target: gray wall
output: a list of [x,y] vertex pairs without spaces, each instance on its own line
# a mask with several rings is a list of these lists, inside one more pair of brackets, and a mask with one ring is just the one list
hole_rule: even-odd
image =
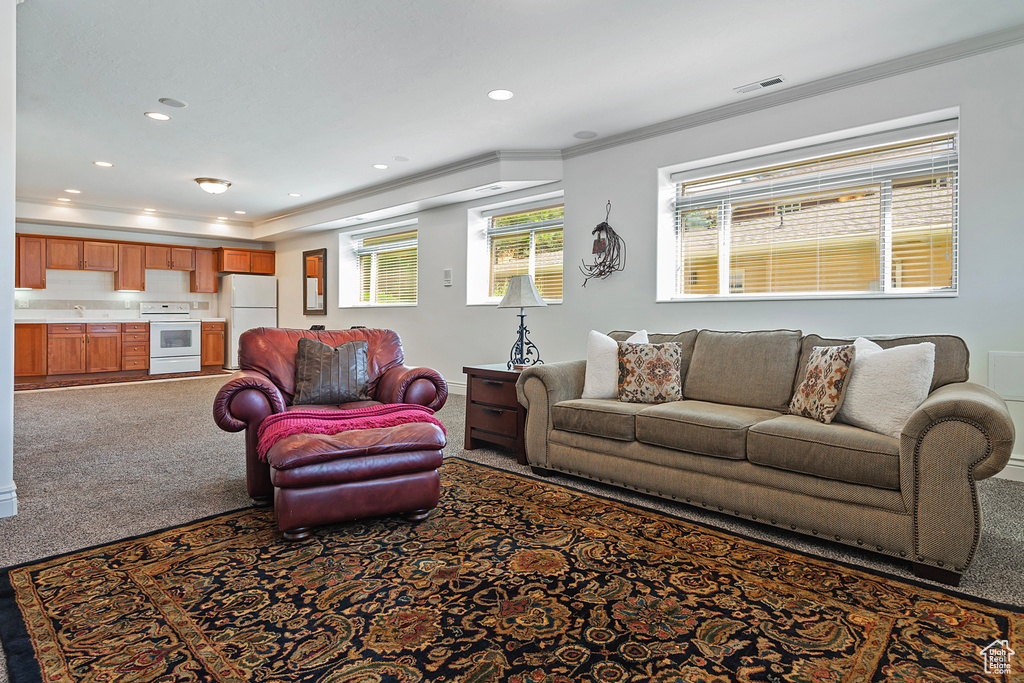
[[[1024,177],[1024,94],[1013,85],[1024,82],[1024,47],[1019,45],[695,127],[567,159],[562,186],[566,197],[564,304],[528,310],[528,325],[545,361],[556,361],[584,357],[588,329],[645,328],[651,331],[676,331],[693,328],[734,329],[792,328],[829,335],[946,332],[964,336],[972,352],[971,379],[987,383],[987,351],[1024,351],[1024,311],[1019,263],[1024,252],[1024,237],[1017,185]],[[950,108],[959,108],[961,137],[960,248],[960,294],[958,298],[922,299],[655,303],[656,228],[658,217],[659,168]],[[464,382],[463,365],[506,361],[517,323],[515,311],[465,305],[466,213],[469,203],[419,213],[419,304],[416,308],[337,309],[337,232],[313,234],[277,242],[281,326],[305,327],[318,322],[337,328],[358,324],[394,328],[403,338],[409,364],[433,366],[455,384]],[[614,204],[610,222],[627,243],[627,269],[603,281],[591,281],[584,290],[577,265],[590,257],[591,229],[603,219],[607,200]],[[329,315],[304,317],[301,312],[301,251],[321,247],[328,248]],[[442,268],[455,268],[454,287],[442,287]],[[1018,427],[1024,427],[1024,406],[1010,404]]]

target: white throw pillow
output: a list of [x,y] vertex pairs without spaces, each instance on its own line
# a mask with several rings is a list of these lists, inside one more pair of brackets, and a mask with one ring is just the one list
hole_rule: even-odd
[[855,341],[855,357],[851,368],[845,397],[835,420],[897,438],[900,436],[903,426],[917,407],[927,398],[934,370],[935,345],[930,342],[900,346],[884,349],[870,340],[858,337]]
[[[618,346],[616,341],[610,337],[599,332],[592,330],[589,335],[585,379],[582,398],[587,399],[599,398],[604,399],[618,399]],[[645,344],[649,342],[646,330],[640,330],[628,338],[625,342]]]

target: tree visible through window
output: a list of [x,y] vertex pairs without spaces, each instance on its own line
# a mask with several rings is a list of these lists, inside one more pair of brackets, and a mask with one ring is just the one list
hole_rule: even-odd
[[678,183],[676,203],[676,297],[747,295],[810,295],[956,291],[957,136],[948,134],[738,173]]
[[563,283],[563,226],[564,206],[555,206],[491,217],[488,226],[488,250],[490,262],[488,290],[488,296],[500,298],[505,295],[511,276],[522,274],[532,274],[537,289],[545,300],[561,300]]
[[359,283],[360,291],[359,302],[366,304],[415,304],[417,300],[417,253],[418,249],[417,230],[364,238],[356,242],[355,251],[359,260]]

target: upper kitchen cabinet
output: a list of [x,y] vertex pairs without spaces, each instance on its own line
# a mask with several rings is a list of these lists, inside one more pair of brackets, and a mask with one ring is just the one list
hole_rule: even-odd
[[16,250],[15,287],[37,289],[46,289],[46,238],[24,235],[17,235]]
[[121,291],[145,291],[145,258],[146,246],[139,244],[120,244],[119,249],[119,267],[115,274],[114,289]]
[[275,273],[275,252],[263,250],[253,250],[229,248],[218,248],[217,253],[217,271],[224,273],[237,273],[266,274],[271,275]]
[[190,291],[194,293],[217,293],[218,286],[216,256],[214,250],[196,248],[194,252],[195,264],[194,270],[190,273]]
[[153,269],[193,271],[195,266],[194,261],[195,257],[194,249],[189,248],[158,245],[146,245],[146,268]]
[[107,242],[67,239],[61,238],[46,238],[46,267],[54,269],[107,271],[112,272],[118,270],[118,244],[113,242]]

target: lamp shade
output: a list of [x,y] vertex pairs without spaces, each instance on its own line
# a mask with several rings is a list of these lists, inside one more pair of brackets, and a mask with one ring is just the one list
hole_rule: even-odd
[[512,276],[509,282],[508,289],[502,301],[498,304],[498,308],[512,308],[543,307],[547,305],[535,287],[530,275],[525,274]]

